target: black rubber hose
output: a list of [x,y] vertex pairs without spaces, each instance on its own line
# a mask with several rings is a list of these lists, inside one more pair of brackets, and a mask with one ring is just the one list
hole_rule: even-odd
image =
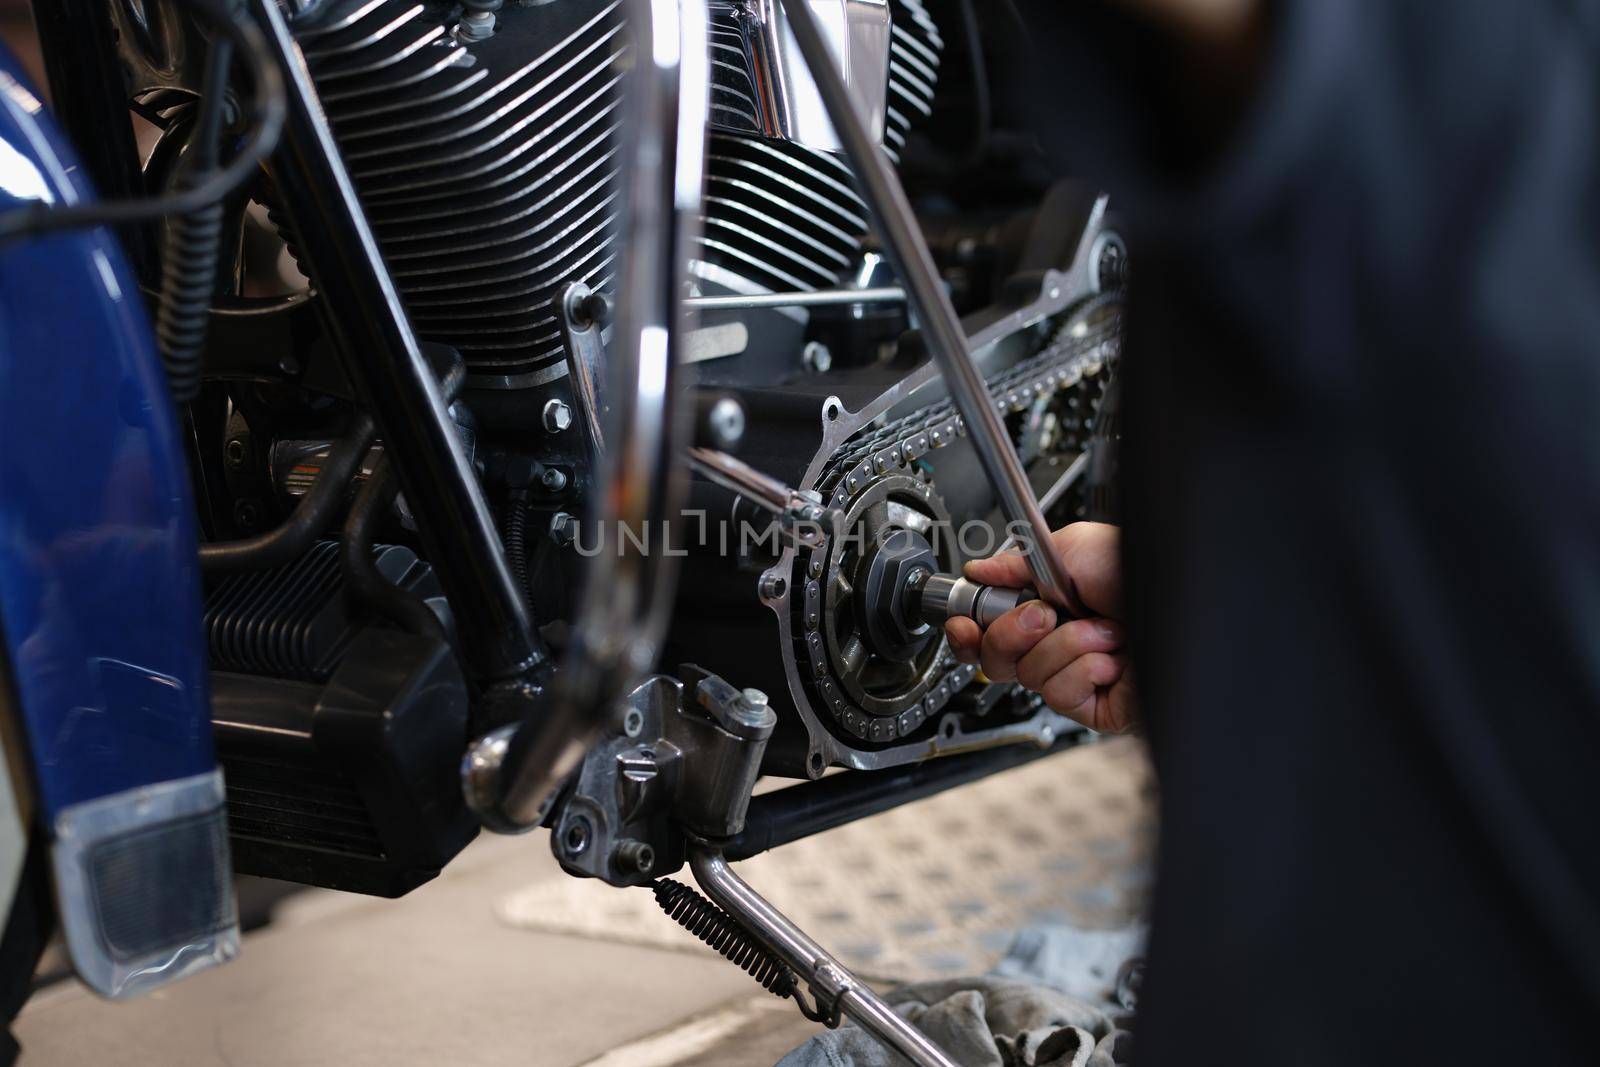
[[[177,404],[189,403],[200,391],[205,338],[221,252],[226,204],[221,198],[188,213],[174,216],[168,220],[162,284],[157,311],[155,331],[173,399]],[[217,168],[233,43],[220,35],[213,41],[207,55],[202,91],[195,122],[174,185],[180,190],[194,189],[209,180]]]
[[205,573],[266,569],[287,563],[302,555],[333,518],[348,485],[357,470],[375,433],[374,422],[368,414],[359,413],[349,433],[331,451],[315,481],[286,520],[267,534],[242,540],[204,544],[198,550],[202,569]]
[[360,600],[407,631],[444,642],[447,638],[441,621],[421,598],[389,581],[376,566],[372,552],[377,526],[390,511],[399,491],[391,463],[385,458],[380,459],[353,503],[343,533],[342,558],[346,587]]

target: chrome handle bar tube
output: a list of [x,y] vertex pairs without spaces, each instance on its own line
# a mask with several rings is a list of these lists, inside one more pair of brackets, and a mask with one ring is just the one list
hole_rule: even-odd
[[689,328],[682,296],[693,237],[699,224],[709,97],[707,0],[628,0],[624,12],[632,37],[633,68],[625,82],[622,165],[624,205],[617,248],[622,260],[608,373],[610,409],[595,492],[599,550],[587,560],[571,643],[536,717],[526,720],[508,740],[491,734],[470,751],[464,768],[469,799],[482,812],[481,778],[491,773],[499,802],[484,821],[499,829],[536,826],[553,790],[581,759],[607,711],[653,663],[667,623],[676,577],[675,560],[660,542],[684,492],[683,435],[675,397],[679,347]]

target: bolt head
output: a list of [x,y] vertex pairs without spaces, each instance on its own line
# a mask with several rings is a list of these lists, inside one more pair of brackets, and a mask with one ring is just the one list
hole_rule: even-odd
[[743,438],[746,428],[746,415],[743,406],[731,397],[725,397],[714,403],[709,416],[712,430],[718,439],[726,447],[737,445]]
[[564,432],[573,424],[573,414],[569,405],[558,399],[551,399],[545,404],[542,414],[542,419],[545,430],[552,434]]
[[558,468],[546,468],[541,477],[541,483],[544,488],[552,492],[560,491],[566,487],[568,480],[566,474]]
[[559,512],[552,516],[548,532],[551,539],[558,546],[564,546],[572,544],[576,537],[577,531],[577,520],[575,516],[565,512]]
[[831,369],[832,363],[831,351],[826,345],[818,341],[813,341],[806,344],[802,353],[802,360],[805,367],[815,373],[826,373]]
[[588,292],[578,303],[578,316],[583,325],[603,327],[610,323],[612,311],[610,301],[602,292]]

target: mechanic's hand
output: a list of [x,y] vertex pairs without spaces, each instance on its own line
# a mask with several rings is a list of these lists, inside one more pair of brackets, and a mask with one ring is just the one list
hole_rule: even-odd
[[[954,653],[964,662],[981,664],[985,677],[994,682],[1016,681],[1042,695],[1051,708],[1098,732],[1123,733],[1139,723],[1137,701],[1124,650],[1125,633],[1117,620],[1122,613],[1119,531],[1115,526],[1084,522],[1066,527],[1052,534],[1053,545],[1076,586],[1083,605],[1099,617],[1071,621],[1057,628],[1057,611],[1041,600],[1018,606],[984,630],[968,618],[951,619],[945,626]],[[1033,584],[1027,564],[1018,552],[967,563],[965,576],[978,583],[1014,588]]]
[[1266,0],[1116,0],[1119,5],[1198,44],[1214,47],[1228,47],[1248,38],[1256,29],[1268,6]]
[[1270,46],[1270,26],[1275,6],[1270,0],[1103,0],[1106,6],[1118,8],[1156,30],[1178,48],[1168,63],[1173,75],[1169,86],[1157,97],[1195,147],[1187,150],[1203,154],[1224,145],[1259,88]]

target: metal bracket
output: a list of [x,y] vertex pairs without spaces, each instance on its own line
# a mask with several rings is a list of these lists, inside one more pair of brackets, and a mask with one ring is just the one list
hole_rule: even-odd
[[593,291],[582,282],[574,282],[561,293],[559,302],[567,365],[574,401],[579,410],[585,436],[593,459],[597,460],[604,452],[603,420],[606,407],[607,370],[603,334],[610,318],[611,308],[604,295]]
[[572,783],[561,793],[552,821],[552,850],[569,873],[599,878],[617,886],[644,885],[679,868],[684,859],[684,832],[710,839],[732,839],[742,831],[764,750],[777,724],[777,716],[760,690],[737,688],[720,677],[690,665],[682,668],[682,679],[656,674],[635,688],[607,724],[602,738],[586,755]]

